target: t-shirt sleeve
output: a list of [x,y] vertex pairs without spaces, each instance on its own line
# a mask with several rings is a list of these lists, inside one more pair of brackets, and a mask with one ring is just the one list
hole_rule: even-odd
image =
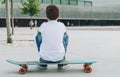
[[61,23],[64,33],[66,32],[66,28],[64,24],[62,23]]
[[43,28],[45,23],[42,23],[39,28],[38,31],[41,32],[42,32]]

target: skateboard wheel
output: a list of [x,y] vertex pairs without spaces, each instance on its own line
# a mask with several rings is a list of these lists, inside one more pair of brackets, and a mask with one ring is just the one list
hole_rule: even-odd
[[83,66],[85,70],[87,66],[88,66],[90,65],[84,64]]
[[26,65],[22,67],[26,69],[26,72],[28,70],[28,66]]
[[92,71],[92,67],[88,66],[83,70],[87,73],[91,73]]
[[20,74],[25,74],[27,72],[25,68],[21,67],[23,68],[20,68],[19,73]]

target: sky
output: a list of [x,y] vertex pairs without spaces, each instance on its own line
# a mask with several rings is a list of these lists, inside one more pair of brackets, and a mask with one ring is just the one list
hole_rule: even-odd
[[114,7],[119,6],[120,8],[120,0],[91,0],[89,1],[93,1],[93,6],[101,6]]

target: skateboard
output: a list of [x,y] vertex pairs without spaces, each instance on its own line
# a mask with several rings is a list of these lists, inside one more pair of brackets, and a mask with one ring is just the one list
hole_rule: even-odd
[[45,64],[49,65],[53,65],[64,64],[68,65],[69,64],[83,64],[84,71],[87,73],[91,73],[92,71],[92,67],[90,66],[94,63],[96,63],[96,61],[87,61],[83,60],[77,61],[65,61],[58,63],[41,63],[38,61],[19,61],[9,60],[5,60],[8,62],[15,65],[19,65],[21,68],[19,70],[19,74],[25,74],[28,70],[28,66],[33,65],[47,65]]

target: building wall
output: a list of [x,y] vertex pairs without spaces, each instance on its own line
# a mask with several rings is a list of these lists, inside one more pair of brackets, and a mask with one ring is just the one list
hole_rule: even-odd
[[[59,0],[59,3],[58,0],[42,0],[42,4],[40,5],[41,9],[41,10],[37,17],[33,17],[33,20],[37,19],[38,20],[38,24],[39,26],[42,22],[46,21],[45,14],[45,10],[47,5],[55,3],[53,4],[55,4],[59,7],[60,11],[60,17],[61,15],[60,21],[62,21],[66,26],[70,26],[74,25],[76,26],[93,25],[120,25],[120,12],[119,7],[115,8],[117,7],[103,7],[105,8],[101,7],[97,7],[89,6],[89,2],[90,2],[89,0],[87,5],[84,3],[85,1],[78,0],[71,0],[71,2],[73,1],[73,5],[72,3],[71,4],[69,0]],[[17,2],[14,2],[14,18],[18,20],[19,22],[19,26],[29,26],[29,24],[30,16],[21,14],[21,12],[20,8],[22,7],[20,1],[24,2],[26,0],[13,0]],[[0,5],[0,24],[1,22],[0,27],[6,26],[5,25],[5,5],[1,4]],[[78,2],[74,2],[75,1],[80,1]],[[87,1],[86,2],[87,4]]]

